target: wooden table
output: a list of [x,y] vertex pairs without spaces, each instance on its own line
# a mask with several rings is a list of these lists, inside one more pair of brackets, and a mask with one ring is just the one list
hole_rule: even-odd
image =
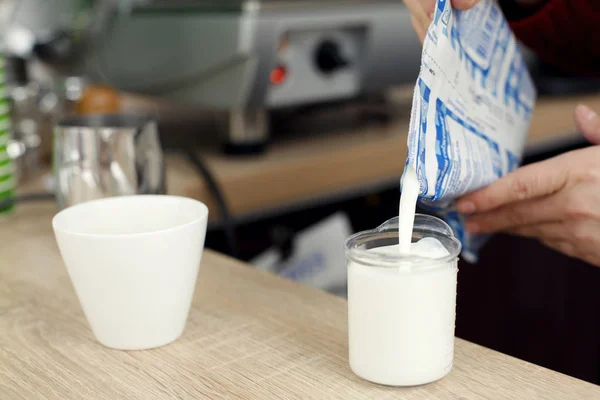
[[[373,126],[324,134],[311,134],[312,129],[308,126],[304,135],[285,137],[276,137],[268,152],[261,156],[233,158],[222,154],[216,149],[202,148],[200,152],[222,187],[233,214],[237,217],[272,212],[277,209],[291,207],[363,190],[367,187],[394,185],[399,181],[407,154],[406,138],[409,122],[411,92],[399,91],[395,100],[399,108],[399,117],[389,124]],[[573,111],[577,104],[584,103],[600,111],[600,95],[553,99],[541,99],[537,104],[529,135],[528,151],[556,147],[579,139],[573,120]],[[213,211],[210,217],[218,217],[218,211],[209,188],[195,170],[183,157],[172,155],[167,158],[167,180],[170,192],[204,201]]]
[[450,375],[436,383],[418,388],[392,389],[370,384],[358,378],[349,370],[347,357],[346,302],[342,299],[259,272],[229,258],[205,251],[193,306],[186,331],[180,340],[168,346],[150,351],[125,352],[106,349],[95,341],[86,323],[53,239],[50,222],[54,211],[54,204],[21,205],[15,215],[0,222],[0,396],[1,400],[72,399],[116,400],[191,399],[393,399],[600,399],[600,387],[592,385],[457,339],[455,365]]

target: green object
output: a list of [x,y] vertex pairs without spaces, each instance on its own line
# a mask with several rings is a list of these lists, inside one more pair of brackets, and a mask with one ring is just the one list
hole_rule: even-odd
[[[0,204],[4,204],[6,200],[14,198],[15,194],[15,180],[13,164],[12,160],[5,160],[0,162]],[[6,205],[2,205],[0,208],[0,216],[10,211],[14,208],[14,203],[11,202]],[[0,154],[0,159],[2,157]]]
[[[3,205],[6,199],[12,199],[15,195],[15,175],[14,164],[8,153],[8,144],[11,134],[7,131],[0,134],[0,203]],[[14,205],[13,203],[9,203],[8,205],[0,206],[0,215],[2,215],[13,209]]]
[[[4,204],[6,200],[14,198],[16,187],[14,163],[9,155],[8,148],[12,133],[10,127],[10,103],[4,98],[0,100],[0,204]],[[0,216],[9,213],[14,207],[14,203],[11,202],[5,205],[0,206]],[[3,68],[0,68],[0,93],[5,93],[5,81],[3,72]],[[4,65],[4,56],[0,52],[0,65]]]

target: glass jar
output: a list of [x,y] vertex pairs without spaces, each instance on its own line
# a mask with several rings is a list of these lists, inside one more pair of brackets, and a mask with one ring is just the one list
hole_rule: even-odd
[[448,375],[453,365],[455,316],[458,255],[461,250],[461,244],[446,223],[436,217],[416,214],[412,237],[413,243],[427,237],[436,239],[445,247],[444,256],[430,257],[402,254],[398,252],[398,217],[393,218],[374,230],[361,232],[349,237],[346,242],[346,255],[348,259],[348,302],[349,358],[351,370],[360,377],[375,383],[392,386],[411,386],[429,383]]

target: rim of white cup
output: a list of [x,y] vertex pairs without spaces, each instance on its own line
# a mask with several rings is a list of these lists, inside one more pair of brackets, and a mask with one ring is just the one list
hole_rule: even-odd
[[[52,220],[53,230],[68,234],[85,237],[94,237],[113,238],[136,237],[163,233],[179,229],[208,219],[209,211],[208,207],[202,202],[192,198],[182,196],[164,195],[130,195],[126,196],[120,196],[110,197],[93,200],[88,201],[71,206],[62,210],[55,215]],[[95,204],[100,203],[104,203],[117,202],[125,200],[132,200],[146,198],[150,198],[178,200],[195,204],[201,208],[201,216],[179,224],[166,228],[149,231],[132,233],[88,233],[70,229],[66,229],[60,226],[60,219],[71,213],[83,208],[91,207]]]

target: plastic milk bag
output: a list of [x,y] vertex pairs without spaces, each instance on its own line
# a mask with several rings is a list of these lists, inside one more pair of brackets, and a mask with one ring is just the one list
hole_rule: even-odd
[[415,87],[408,141],[408,164],[415,166],[420,184],[419,204],[425,208],[443,217],[453,229],[463,245],[463,256],[467,261],[474,262],[485,237],[469,235],[464,228],[464,218],[455,211],[454,202],[459,197],[489,184],[518,167],[521,160],[535,103],[536,93],[516,40],[501,11],[493,0],[482,0],[471,10],[461,11],[452,9],[450,0],[437,0],[435,14],[424,42],[420,74]]

